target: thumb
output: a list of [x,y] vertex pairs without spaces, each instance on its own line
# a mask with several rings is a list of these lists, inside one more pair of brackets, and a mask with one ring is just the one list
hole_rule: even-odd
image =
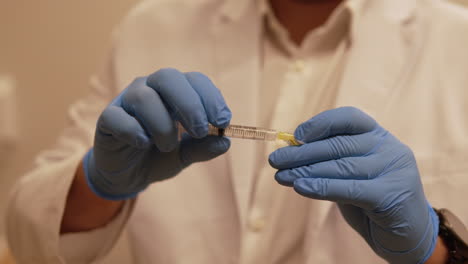
[[183,168],[193,163],[198,162],[207,161],[215,158],[222,154],[226,153],[230,146],[230,141],[227,137],[212,136],[208,136],[200,139],[192,138],[188,134],[184,134],[181,142],[179,155]]
[[342,107],[335,109],[325,111],[298,126],[294,134],[296,139],[304,143],[308,143],[340,135],[353,135],[365,133],[373,130],[377,125],[375,120],[360,110],[354,107]]

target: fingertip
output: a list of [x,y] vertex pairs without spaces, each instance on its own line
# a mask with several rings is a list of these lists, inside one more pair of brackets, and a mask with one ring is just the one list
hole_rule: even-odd
[[320,190],[322,185],[318,184],[321,180],[322,179],[318,179],[300,178],[294,181],[293,186],[294,190],[299,194],[306,197],[314,199],[323,199],[322,196],[323,196]]
[[291,148],[298,148],[296,147],[287,146],[276,150],[269,155],[269,157],[268,161],[271,166],[276,169],[285,169],[293,167],[295,167],[297,158],[297,154],[293,152],[297,150]]
[[136,138],[135,141],[135,146],[140,149],[144,149],[149,148],[152,144],[151,139],[146,135],[142,133],[139,133]]
[[294,180],[297,178],[293,177],[292,179],[291,175],[289,175],[288,171],[279,171],[275,173],[275,180],[281,185],[289,187],[293,187],[294,185]]
[[196,82],[195,81],[199,82],[208,83],[206,82],[211,83],[211,80],[204,74],[200,72],[194,71],[190,72],[185,72],[184,74],[186,78],[190,81]]
[[330,128],[330,120],[326,117],[328,112],[324,112],[304,122],[297,127],[294,133],[295,138],[299,141],[304,144],[309,143],[325,138],[329,132]]
[[307,136],[305,134],[306,131],[311,132],[305,127],[309,124],[306,124],[307,122],[304,123],[298,126],[294,132],[294,137],[295,139],[303,144],[311,142],[313,140],[308,140]]
[[131,86],[138,86],[145,85],[147,82],[148,76],[142,76],[140,77],[136,77],[132,82],[130,85]]
[[207,161],[215,158],[227,152],[230,146],[230,139],[224,138],[217,136],[210,136],[200,139],[196,139],[186,134],[183,138],[181,142],[180,155],[182,163],[186,166],[192,163],[197,162]]
[[185,73],[185,77],[192,87],[198,94],[202,102],[206,112],[208,119],[210,123],[217,127],[224,128],[228,126],[232,116],[232,114],[224,99],[220,91],[210,79],[210,78],[203,74],[199,72],[189,72]]
[[303,186],[305,181],[305,179],[300,178],[302,179],[296,179],[293,183],[293,189],[299,194],[307,197],[306,192]]
[[276,161],[276,151],[272,152],[269,156],[268,161],[271,167],[276,168],[274,169],[278,169],[278,167]]
[[230,147],[231,143],[229,139],[225,137],[213,136],[208,136],[205,138],[200,140],[205,147],[205,151],[207,151],[215,155],[220,155],[226,153]]
[[230,139],[225,137],[215,137],[217,138],[217,142],[216,147],[215,147],[213,152],[215,153],[222,154],[226,153],[229,150],[231,143]]
[[336,109],[342,111],[342,116],[346,116],[345,122],[348,122],[347,126],[349,131],[353,134],[364,133],[372,130],[376,127],[377,123],[372,117],[360,109],[356,107],[350,106],[347,106]]
[[304,136],[304,132],[303,125],[305,123],[300,124],[295,130],[294,133],[294,137],[296,140],[303,141]]
[[150,87],[157,88],[159,87],[159,81],[169,79],[173,76],[182,74],[181,72],[176,69],[172,68],[162,68],[151,74],[146,78],[146,85]]
[[230,110],[226,106],[226,109],[222,109],[221,113],[213,123],[214,126],[221,128],[225,128],[229,125],[232,118],[232,114]]
[[206,137],[208,134],[208,125],[206,122],[206,125],[191,126],[188,131],[191,136],[198,139]]

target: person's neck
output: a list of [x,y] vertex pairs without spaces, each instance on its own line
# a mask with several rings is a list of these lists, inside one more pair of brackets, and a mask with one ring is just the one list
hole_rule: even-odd
[[289,33],[290,37],[296,44],[300,45],[308,32],[322,25],[328,18],[333,11],[343,0],[269,0],[274,13],[281,24],[286,28]]

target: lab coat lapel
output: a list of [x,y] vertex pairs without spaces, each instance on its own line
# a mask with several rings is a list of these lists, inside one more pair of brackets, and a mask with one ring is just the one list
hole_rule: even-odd
[[[336,102],[336,106],[355,106],[361,109],[377,118],[385,112],[390,99],[403,88],[406,76],[410,75],[419,55],[418,50],[422,43],[421,32],[422,28],[418,25],[413,8],[416,0],[362,1],[356,0],[351,3],[352,8],[361,8],[353,18],[346,61],[340,83]],[[333,203],[325,202],[311,204],[311,214],[309,218],[310,224],[306,241],[306,248],[314,247],[321,239],[321,229],[327,225]],[[318,256],[309,256],[310,263],[317,263]],[[326,247],[330,245],[322,245]]]
[[390,1],[361,1],[361,5],[354,6],[354,8],[361,8],[360,15],[356,16],[351,29],[350,48],[337,99],[337,106],[356,106],[377,118],[386,111],[390,100],[403,89],[406,77],[410,75],[419,55],[420,48],[423,42],[422,37],[423,28],[419,25],[415,8],[415,3],[419,0],[394,0]]
[[[215,64],[216,68],[215,79],[233,113],[231,124],[238,124],[254,126],[256,125],[259,83],[261,23],[255,3],[249,2],[256,7],[246,6],[245,12],[222,14],[218,21],[213,24],[213,30],[215,38]],[[228,155],[230,174],[235,196],[236,203],[241,226],[245,226],[244,223],[252,186],[253,172],[256,158],[255,145],[252,141],[233,139]],[[242,7],[241,4],[235,7]]]

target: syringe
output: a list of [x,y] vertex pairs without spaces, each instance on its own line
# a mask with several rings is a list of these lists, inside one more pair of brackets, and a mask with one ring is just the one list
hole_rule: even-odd
[[[225,128],[218,128],[210,124],[209,123],[208,132],[209,135],[220,136],[225,136],[235,138],[250,139],[257,140],[270,141],[274,141],[278,140],[285,141],[289,145],[301,145],[301,143],[296,140],[292,134],[284,132],[280,132],[272,129],[268,129],[255,127],[235,125],[230,125]],[[187,132],[180,123],[178,123],[179,133]]]

